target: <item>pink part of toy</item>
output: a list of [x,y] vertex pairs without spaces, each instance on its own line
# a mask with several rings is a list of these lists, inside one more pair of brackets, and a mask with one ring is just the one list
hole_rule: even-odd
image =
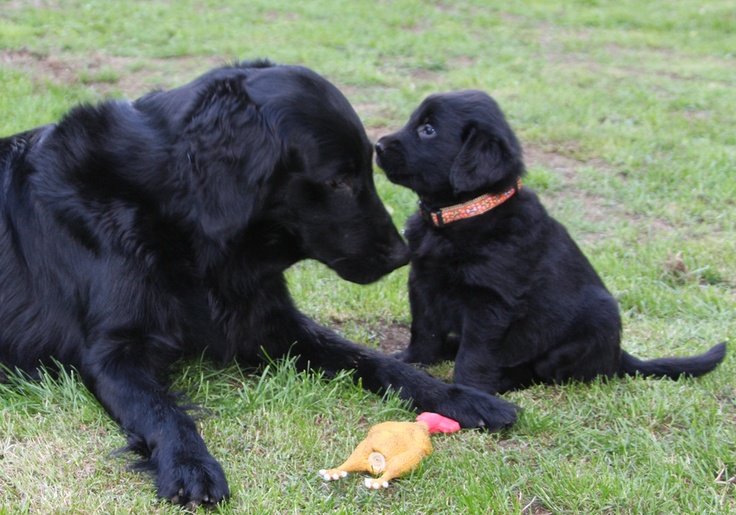
[[417,421],[426,423],[430,433],[442,432],[443,433],[452,433],[460,430],[460,424],[454,420],[435,413],[425,412],[417,416]]

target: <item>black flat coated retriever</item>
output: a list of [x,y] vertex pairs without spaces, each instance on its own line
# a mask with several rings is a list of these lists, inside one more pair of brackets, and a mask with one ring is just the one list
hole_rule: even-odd
[[134,101],[112,101],[75,108],[59,122],[0,140],[0,364],[33,376],[39,364],[51,365],[53,360],[76,369],[99,401],[129,436],[130,447],[144,455],[146,468],[154,473],[159,496],[183,504],[214,504],[230,496],[222,467],[211,457],[193,422],[167,389],[166,372],[179,356],[208,354],[221,363],[236,359],[246,363],[293,353],[302,367],[309,365],[329,373],[350,368],[366,388],[378,392],[393,388],[420,410],[434,411],[458,420],[464,426],[504,427],[515,422],[517,407],[474,388],[442,383],[409,365],[347,341],[307,318],[295,308],[282,275],[286,268],[305,257],[321,261],[347,280],[366,284],[407,263],[408,250],[379,199],[372,179],[372,147],[354,110],[335,86],[307,68],[258,61],[218,68],[175,90],[154,92]]
[[410,345],[398,357],[407,362],[428,364],[443,359],[455,359],[454,382],[478,388],[493,394],[521,388],[534,383],[561,383],[571,380],[588,381],[599,375],[609,377],[625,374],[676,377],[682,375],[699,376],[712,370],[725,356],[725,342],[696,357],[640,360],[620,349],[621,321],[617,303],[564,227],[548,215],[535,193],[519,183],[525,171],[520,144],[495,101],[478,90],[428,96],[401,130],[380,139],[376,145],[377,161],[392,181],[410,188],[420,196],[420,211],[409,219],[406,232],[411,253],[411,267],[409,283],[412,320]]

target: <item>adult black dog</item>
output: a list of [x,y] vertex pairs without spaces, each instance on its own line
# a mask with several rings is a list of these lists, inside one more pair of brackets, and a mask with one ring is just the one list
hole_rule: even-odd
[[410,346],[398,357],[404,361],[428,364],[441,359],[455,359],[454,381],[495,394],[527,386],[534,382],[553,383],[637,373],[646,376],[697,376],[711,371],[724,357],[726,344],[719,344],[700,356],[641,361],[620,349],[621,321],[617,303],[564,227],[548,215],[534,192],[519,183],[525,171],[520,144],[495,101],[483,92],[469,91],[430,96],[420,105],[404,128],[377,141],[377,161],[392,181],[414,190],[420,197],[420,211],[409,219],[406,233],[411,251],[410,294],[412,321]]
[[129,435],[130,447],[144,454],[147,469],[154,472],[159,495],[181,504],[216,503],[230,495],[222,467],[211,457],[192,420],[167,391],[165,377],[169,366],[182,355],[199,355],[205,351],[222,363],[235,358],[245,362],[293,353],[302,367],[309,365],[325,370],[354,369],[356,378],[374,392],[395,388],[419,410],[435,411],[458,420],[464,426],[502,427],[514,423],[516,407],[473,388],[445,384],[392,358],[347,341],[298,312],[288,293],[282,271],[298,260],[314,257],[348,280],[366,284],[408,262],[408,250],[379,199],[372,178],[372,148],[356,113],[335,86],[308,69],[259,61],[215,69],[181,88],[151,93],[133,102],[113,101],[74,109],[59,122],[0,140],[0,363],[32,375],[38,366],[56,361],[76,368],[90,390]]

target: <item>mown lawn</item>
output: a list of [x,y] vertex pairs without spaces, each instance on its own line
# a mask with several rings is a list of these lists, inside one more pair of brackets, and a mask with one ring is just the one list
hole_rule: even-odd
[[[491,0],[214,1],[17,0],[0,2],[0,137],[55,120],[73,105],[112,96],[134,98],[152,89],[176,86],[223,62],[260,57],[309,66],[335,82],[355,105],[373,139],[403,125],[412,109],[430,92],[469,88],[484,89],[497,99],[523,142],[529,173],[526,184],[539,192],[550,211],[569,228],[619,301],[625,324],[624,347],[643,357],[701,352],[736,332],[736,1],[544,1],[510,2]],[[731,348],[723,366],[703,379],[678,381],[630,379],[560,387],[538,387],[506,396],[525,408],[519,424],[500,435],[471,431],[434,437],[435,451],[416,472],[380,492],[367,491],[358,477],[323,484],[316,471],[340,463],[374,423],[414,417],[393,396],[381,399],[354,386],[347,373],[328,383],[316,374],[297,374],[289,361],[271,364],[265,370],[216,369],[206,362],[183,363],[175,385],[206,408],[198,423],[213,455],[223,463],[231,485],[233,500],[213,511],[225,513],[531,513],[736,513],[736,349]],[[73,374],[36,383],[0,384],[0,513],[175,513],[181,510],[157,499],[150,479],[125,469],[132,457],[111,454],[125,444],[123,436]],[[407,343],[409,319],[404,268],[370,286],[352,286],[318,263],[304,261],[288,272],[296,302],[310,315],[356,341],[389,350]],[[400,226],[415,207],[415,195],[390,183],[376,170],[378,189]],[[442,364],[431,371],[449,381],[452,367]]]

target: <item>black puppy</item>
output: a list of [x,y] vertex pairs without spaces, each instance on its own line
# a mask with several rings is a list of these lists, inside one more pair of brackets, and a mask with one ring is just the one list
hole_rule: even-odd
[[135,101],[112,101],[75,108],[59,122],[0,140],[0,364],[33,375],[40,363],[73,366],[100,402],[129,435],[130,447],[146,457],[145,468],[155,473],[158,495],[182,504],[215,503],[230,495],[223,469],[209,453],[192,420],[166,389],[166,372],[178,357],[206,353],[221,362],[237,359],[248,364],[263,357],[299,356],[298,366],[322,368],[328,375],[350,368],[365,387],[377,392],[393,388],[420,410],[438,412],[468,426],[502,427],[515,422],[515,406],[471,387],[443,384],[409,365],[347,341],[298,312],[289,294],[282,272],[305,257],[320,260],[347,280],[366,284],[408,262],[408,251],[376,193],[372,172],[372,148],[359,119],[343,95],[325,79],[306,68],[255,62],[215,69],[181,88],[151,93]]
[[716,345],[705,354],[688,358],[664,358],[643,362],[620,349],[621,321],[616,302],[564,227],[547,214],[535,193],[520,184],[525,171],[520,144],[495,101],[478,90],[428,96],[414,113],[404,128],[377,141],[377,161],[391,181],[414,190],[420,196],[419,211],[409,219],[406,233],[411,251],[410,294],[412,320],[410,345],[399,357],[408,362],[428,364],[443,359],[455,359],[454,382],[471,385],[494,394],[527,386],[534,382],[552,383],[638,373],[647,376],[698,376],[712,370],[725,356],[725,344]]

